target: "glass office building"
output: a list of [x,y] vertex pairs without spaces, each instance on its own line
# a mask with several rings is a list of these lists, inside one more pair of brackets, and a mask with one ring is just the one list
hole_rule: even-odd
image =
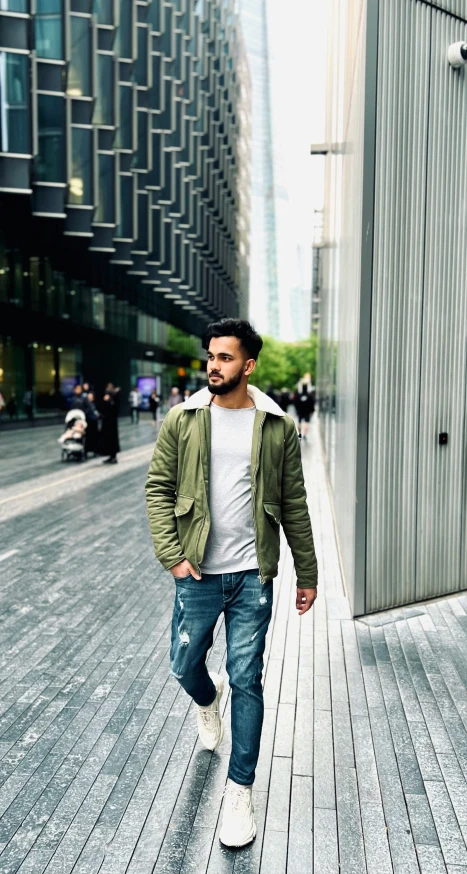
[[251,224],[250,317],[258,330],[278,338],[280,331],[278,279],[277,273],[276,196],[274,178],[273,141],[271,115],[270,82],[267,17],[267,0],[239,0],[240,17],[250,71],[252,100],[251,145],[252,182],[251,191]]
[[127,389],[137,374],[155,373],[163,377],[171,367],[184,379],[199,374],[200,338],[209,320],[247,314],[249,207],[249,79],[233,0],[37,0],[3,0],[0,9],[0,389],[6,401],[11,394],[20,402],[26,390],[33,389],[38,410],[53,409],[74,380],[85,377],[99,388],[109,379]]

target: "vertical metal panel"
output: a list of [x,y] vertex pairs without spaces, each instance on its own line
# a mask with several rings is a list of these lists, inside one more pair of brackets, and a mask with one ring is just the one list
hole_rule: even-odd
[[367,587],[366,612],[413,600],[415,592],[416,512],[417,508],[418,416],[424,246],[429,76],[430,8],[423,4],[401,0],[380,0],[377,148],[375,187],[375,219],[368,475]]
[[[465,569],[459,570],[464,534],[462,530],[463,504],[462,475],[464,464],[465,353],[467,305],[466,271],[467,267],[467,218],[466,211],[467,129],[465,115],[467,96],[466,69],[453,70],[446,61],[446,49],[449,43],[467,39],[467,25],[435,9],[433,15],[430,102],[430,122],[427,183],[427,217],[423,341],[421,369],[417,572],[416,597],[423,598],[463,588],[466,584]],[[445,431],[449,434],[448,446],[438,446],[438,434]]]

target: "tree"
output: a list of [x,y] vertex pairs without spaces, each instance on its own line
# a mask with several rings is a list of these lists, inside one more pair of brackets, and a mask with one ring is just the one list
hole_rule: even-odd
[[256,368],[251,378],[251,382],[265,392],[271,385],[274,389],[280,389],[286,384],[287,378],[287,362],[283,343],[266,335],[263,339],[263,347],[260,354]]
[[263,347],[259,357],[257,366],[252,377],[252,383],[265,391],[270,387],[279,390],[284,387],[294,389],[300,378],[308,371],[311,375],[312,381],[316,382],[316,368],[318,344],[318,336],[312,335],[308,340],[296,342],[283,342],[267,336],[263,337]]
[[317,335],[312,335],[306,340],[293,343],[284,343],[287,363],[287,383],[288,387],[295,387],[299,379],[306,373],[310,373],[312,382],[316,383],[318,345],[318,339]]

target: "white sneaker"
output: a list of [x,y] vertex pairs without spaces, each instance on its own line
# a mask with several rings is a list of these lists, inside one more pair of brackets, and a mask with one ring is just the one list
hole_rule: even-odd
[[222,677],[216,673],[210,671],[209,675],[216,686],[217,692],[216,697],[211,705],[205,707],[197,706],[198,712],[197,721],[199,737],[202,744],[205,748],[213,751],[220,745],[223,739],[225,727],[220,711],[220,702],[222,697],[224,685],[224,681]]
[[252,798],[252,787],[240,785],[229,779],[226,786],[224,807],[222,824],[219,836],[221,843],[230,847],[241,847],[251,842],[256,837],[256,826],[254,818],[254,808]]

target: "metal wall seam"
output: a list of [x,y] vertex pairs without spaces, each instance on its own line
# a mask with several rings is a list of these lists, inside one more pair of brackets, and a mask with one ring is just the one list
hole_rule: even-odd
[[367,545],[367,588],[366,611],[370,612],[413,600],[415,588],[417,446],[421,304],[422,299],[429,72],[430,9],[422,4],[400,0],[381,0],[379,38],[377,149],[375,189],[375,218],[369,443]]

